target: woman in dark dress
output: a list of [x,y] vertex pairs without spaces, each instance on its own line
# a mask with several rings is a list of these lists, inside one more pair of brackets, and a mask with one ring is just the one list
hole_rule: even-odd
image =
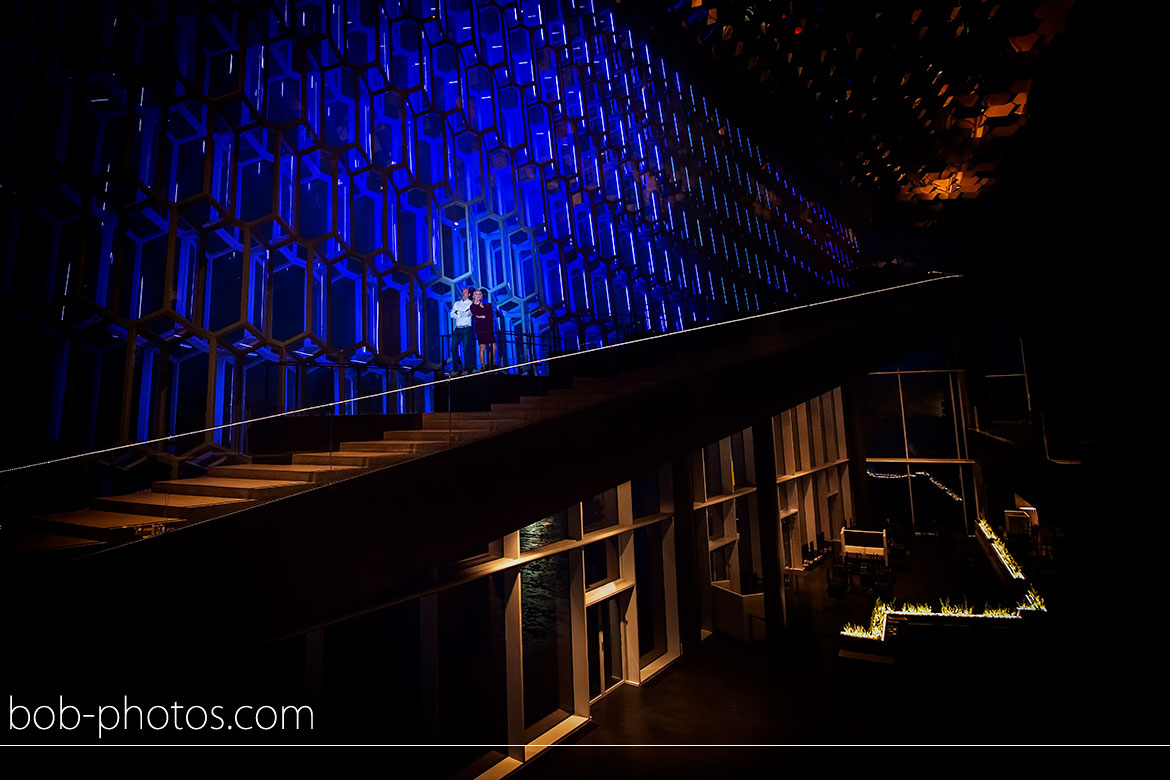
[[[485,301],[487,293],[486,289],[475,290],[472,296],[472,304],[470,308],[476,337],[479,344],[479,363],[486,369],[495,369],[497,349],[494,331],[494,313],[491,304]],[[491,362],[485,360],[488,345],[491,345]]]

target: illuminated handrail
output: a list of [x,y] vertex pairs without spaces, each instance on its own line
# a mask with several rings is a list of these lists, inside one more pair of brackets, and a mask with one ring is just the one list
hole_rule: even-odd
[[[162,443],[178,439],[225,430],[257,422],[266,421],[378,398],[382,398],[472,378],[472,376],[443,378],[361,396],[334,401],[169,435],[2,469],[0,475],[8,474]],[[566,353],[538,358],[510,366],[481,371],[475,377],[499,373],[634,345],[767,318],[889,292],[963,277],[957,274],[939,276],[876,290],[870,290],[818,301],[769,312],[763,312],[721,322],[707,323],[680,331],[654,334],[633,340]]]

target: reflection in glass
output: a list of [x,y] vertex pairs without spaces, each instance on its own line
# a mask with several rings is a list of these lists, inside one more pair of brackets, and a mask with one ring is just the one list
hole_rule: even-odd
[[617,510],[617,498],[616,489],[610,489],[583,502],[583,528],[586,533],[618,523]]
[[655,514],[661,511],[661,504],[658,471],[650,471],[631,481],[631,492],[633,516],[635,519]]
[[877,458],[907,458],[905,438],[902,423],[901,402],[897,375],[879,375],[869,374],[862,379],[863,416],[867,456]]
[[901,376],[902,392],[905,414],[907,442],[910,458],[953,458],[958,457],[954,408],[950,374],[942,373],[906,374]]
[[711,564],[711,577],[712,581],[726,581],[730,579],[730,557],[732,550],[732,545],[726,545],[715,550],[710,554]]
[[[438,642],[436,707],[437,713],[436,740],[445,744],[472,746],[501,746],[507,743],[506,710],[506,682],[502,591],[504,575],[496,573],[438,593]],[[446,776],[484,755],[485,747],[447,748],[436,753],[435,759]]]
[[915,529],[916,533],[939,533],[961,535],[966,533],[962,497],[963,488],[959,465],[939,464],[930,464],[916,471],[913,487]]
[[661,523],[636,529],[634,533],[636,589],[637,596],[639,649],[641,654],[640,665],[644,667],[664,654],[666,650],[665,596],[663,573],[662,532]]
[[704,450],[704,461],[706,484],[706,498],[714,497],[723,493],[723,477],[722,473],[719,442],[715,442],[706,446]]
[[567,553],[544,557],[523,565],[520,570],[524,709],[524,726],[535,736],[572,712],[569,583],[569,566]]
[[745,452],[744,431],[738,431],[731,436],[731,466],[732,470],[730,482],[733,490],[750,484],[748,477]]
[[584,550],[585,580],[587,589],[596,587],[610,581],[617,579],[619,575],[618,568],[616,541],[614,537],[585,545]]
[[892,540],[904,542],[914,534],[910,499],[909,468],[903,465],[887,464],[870,464],[869,488],[871,503],[871,513],[877,528],[884,528],[888,530]]
[[521,554],[567,538],[567,511],[563,510],[519,530],[519,546]]
[[[429,718],[419,718],[424,701],[420,637],[419,600],[407,602],[336,624],[325,630],[324,677],[325,709],[324,720],[329,731],[353,740],[376,742],[389,739],[406,744],[433,743],[439,739]],[[484,674],[485,682],[492,675]]]
[[589,680],[590,700],[595,699],[615,686],[623,680],[620,598],[614,597],[589,607],[586,614],[589,670]]

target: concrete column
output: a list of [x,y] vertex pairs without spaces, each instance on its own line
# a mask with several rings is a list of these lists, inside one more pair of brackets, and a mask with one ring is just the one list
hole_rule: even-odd
[[[866,453],[861,402],[861,379],[853,378],[844,383],[841,388],[841,409],[842,425],[849,464],[847,471],[850,494],[850,503],[845,507],[847,526],[871,530],[870,506],[866,459]],[[853,523],[848,523],[851,510]]]
[[583,555],[582,549],[575,549],[568,553],[570,564],[570,581],[569,585],[570,603],[572,675],[572,685],[573,693],[572,714],[583,717],[590,717],[590,707],[587,644],[588,639],[585,609],[585,581]]
[[779,504],[776,480],[776,456],[772,418],[764,418],[753,424],[753,446],[757,485],[757,504],[765,614],[769,640],[779,637],[781,627],[786,623],[783,581],[784,572],[780,533]]
[[438,612],[438,593],[431,593],[418,599],[419,620],[420,679],[420,687],[422,710],[419,714],[424,723],[424,733],[437,741],[439,737],[438,712],[439,677],[438,658],[439,649]]
[[304,634],[305,660],[305,685],[309,701],[315,710],[325,711],[325,629],[318,629]]
[[696,649],[701,639],[701,617],[700,565],[707,566],[706,549],[706,522],[700,522],[694,509],[694,478],[691,467],[693,459],[688,455],[675,460],[672,465],[676,572],[677,580],[679,636],[682,653]]
[[522,652],[523,640],[521,618],[521,592],[519,567],[513,567],[503,573],[503,593],[506,665],[506,681],[507,699],[506,710],[508,749],[508,757],[523,761],[525,739],[523,706],[524,702]]

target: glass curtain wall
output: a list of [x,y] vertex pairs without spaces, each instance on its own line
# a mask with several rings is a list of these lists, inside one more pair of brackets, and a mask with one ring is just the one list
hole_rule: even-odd
[[944,345],[909,357],[866,376],[862,383],[862,421],[865,437],[867,470],[875,522],[887,529],[893,543],[904,544],[916,535],[973,535],[979,516],[978,466],[968,454],[966,433],[969,407],[966,384],[966,370],[958,369],[950,348]]

